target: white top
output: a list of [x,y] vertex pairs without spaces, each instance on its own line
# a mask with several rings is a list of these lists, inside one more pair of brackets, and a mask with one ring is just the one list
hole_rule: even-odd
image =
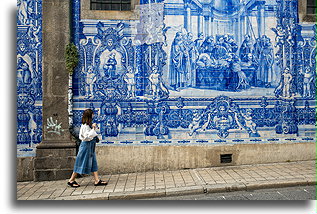
[[80,130],[79,135],[79,139],[83,141],[89,141],[93,140],[94,137],[98,135],[95,130],[95,129],[90,128],[90,126],[86,124],[82,124]]

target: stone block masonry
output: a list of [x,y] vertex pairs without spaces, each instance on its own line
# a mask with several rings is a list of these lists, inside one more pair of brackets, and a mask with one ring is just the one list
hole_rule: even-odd
[[69,1],[59,1],[49,0],[43,2],[43,73],[42,77],[43,85],[43,140],[37,147],[36,152],[36,156],[34,160],[34,181],[65,179],[71,175],[76,155],[76,143],[71,139],[71,135],[69,131],[68,104],[68,81],[69,75],[66,69],[65,56],[65,48],[69,41],[70,34],[69,23],[70,19],[69,8]]

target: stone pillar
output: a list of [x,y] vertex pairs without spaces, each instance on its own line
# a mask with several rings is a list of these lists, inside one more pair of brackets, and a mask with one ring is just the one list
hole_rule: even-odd
[[210,17],[208,16],[204,16],[204,20],[205,24],[204,22],[205,27],[204,25],[205,31],[204,29],[205,32],[205,36],[207,36],[205,37],[210,36],[209,29],[210,25],[209,21]]
[[[246,14],[245,19],[245,34],[251,35],[250,34],[250,30],[251,32],[250,27],[250,23],[251,21],[248,15],[249,14]],[[255,34],[254,36],[256,36]]]
[[246,28],[245,21],[246,23],[245,17],[246,16],[242,15],[240,17],[240,24],[239,22],[240,26],[240,37],[242,41],[243,39],[246,34]]
[[204,26],[205,26],[204,17],[203,15],[200,16],[201,22],[201,33],[202,31],[205,36],[207,32],[205,31]]
[[186,32],[190,32],[192,31],[191,26],[191,14],[190,1],[188,0],[184,2],[186,3],[185,4],[184,9],[185,9],[184,14],[185,12],[184,19],[184,28],[188,31]]
[[69,178],[73,169],[76,152],[76,143],[71,140],[71,136],[69,131],[68,114],[68,73],[66,69],[64,52],[66,46],[69,41],[69,0],[43,0],[43,70],[42,74],[43,90],[43,127],[42,131],[43,135],[42,141],[37,147],[36,152],[36,156],[34,160],[34,181],[66,179]]
[[210,17],[209,22],[209,35],[213,35],[214,31],[213,33],[214,23],[214,21],[213,23],[214,19],[213,17]]
[[265,34],[265,9],[264,4],[260,4],[256,7],[258,8],[257,12],[258,12],[257,16],[258,32],[258,37],[260,37]]
[[241,30],[239,26],[239,21],[238,21],[239,19],[238,18],[234,18],[233,21],[233,30],[235,39],[238,44],[240,44],[240,37],[241,39],[240,34],[241,34],[240,32]]
[[203,20],[202,11],[200,10],[198,11],[197,22],[197,31],[199,36],[199,32],[200,33],[204,32],[203,27]]

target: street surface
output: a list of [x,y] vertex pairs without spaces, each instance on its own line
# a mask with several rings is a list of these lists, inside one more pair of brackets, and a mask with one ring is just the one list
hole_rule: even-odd
[[234,192],[214,193],[206,194],[192,195],[181,196],[165,197],[156,198],[140,199],[141,200],[316,200],[316,186],[298,186],[296,187],[279,188],[271,189],[266,189],[247,191],[238,191]]

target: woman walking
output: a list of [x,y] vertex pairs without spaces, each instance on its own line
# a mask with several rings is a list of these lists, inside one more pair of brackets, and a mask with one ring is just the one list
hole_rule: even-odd
[[93,115],[93,111],[90,109],[86,109],[83,114],[82,119],[82,123],[79,134],[79,137],[82,142],[81,142],[78,153],[76,159],[73,172],[67,184],[71,187],[81,187],[75,180],[78,174],[88,174],[92,173],[95,182],[94,183],[95,186],[107,185],[107,182],[100,180],[97,171],[98,169],[96,157],[95,150],[96,139],[98,134],[96,132],[97,127],[96,123],[92,123]]

